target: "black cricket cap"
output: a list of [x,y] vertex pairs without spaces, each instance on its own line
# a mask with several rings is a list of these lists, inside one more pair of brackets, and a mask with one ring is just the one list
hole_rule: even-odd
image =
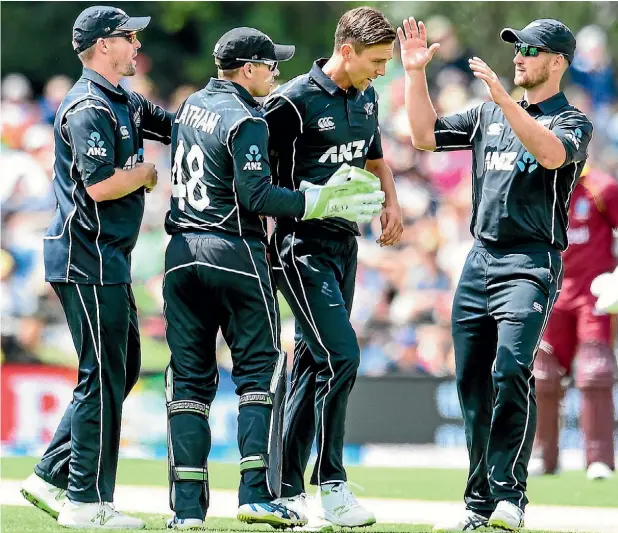
[[556,53],[561,54],[568,60],[569,64],[573,62],[576,46],[576,41],[575,37],[570,29],[560,21],[553,19],[539,19],[530,23],[521,30],[517,30],[510,28],[503,29],[500,34],[501,39],[507,42],[512,43],[520,42],[534,46],[548,49]]
[[295,52],[295,46],[275,44],[267,35],[257,29],[246,27],[239,27],[231,30],[224,34],[216,44],[213,53],[216,65],[223,70],[238,68],[251,60],[287,61],[292,58]]
[[124,32],[128,33],[140,31],[147,27],[151,19],[150,17],[130,17],[122,10],[118,8],[110,6],[93,6],[82,11],[76,20],[73,26],[72,39],[73,48],[78,54],[90,47],[100,38],[106,37],[115,32]]

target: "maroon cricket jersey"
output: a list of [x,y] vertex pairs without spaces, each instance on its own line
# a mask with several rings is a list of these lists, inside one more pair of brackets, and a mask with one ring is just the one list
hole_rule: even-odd
[[618,182],[610,176],[597,170],[591,170],[583,175],[574,189],[569,209],[568,248],[563,254],[565,273],[561,295],[558,302],[566,303],[578,294],[587,293],[594,278],[603,273],[611,271],[616,267],[617,261],[612,252],[613,244],[613,230],[618,227]]

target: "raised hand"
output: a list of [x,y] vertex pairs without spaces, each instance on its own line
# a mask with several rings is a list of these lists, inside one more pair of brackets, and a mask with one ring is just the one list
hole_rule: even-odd
[[400,43],[402,64],[406,72],[418,71],[424,69],[431,60],[434,54],[439,47],[439,43],[434,43],[428,49],[427,44],[427,32],[423,22],[419,21],[418,26],[413,16],[408,19],[403,21],[403,29],[399,26],[397,33]]
[[505,101],[510,100],[510,96],[500,81],[499,78],[493,70],[481,59],[475,56],[469,60],[469,65],[475,77],[482,80],[484,83],[492,100],[498,105],[502,105]]

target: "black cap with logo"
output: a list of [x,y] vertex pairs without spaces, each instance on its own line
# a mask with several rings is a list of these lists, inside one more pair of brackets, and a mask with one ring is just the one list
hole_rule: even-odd
[[221,37],[215,46],[213,53],[216,65],[224,70],[238,68],[247,62],[264,60],[269,61],[285,61],[291,59],[295,52],[295,46],[275,44],[267,35],[257,29],[246,27],[239,27],[229,31]]
[[521,30],[517,30],[510,28],[506,28],[501,31],[500,36],[504,41],[511,43],[521,42],[530,45],[545,48],[551,51],[562,55],[567,59],[569,63],[573,62],[576,46],[576,40],[571,30],[560,21],[553,19],[539,19],[530,23]]
[[93,6],[84,10],[77,18],[73,26],[72,39],[73,48],[78,54],[90,47],[100,38],[104,38],[116,32],[122,32],[127,33],[140,31],[147,27],[150,21],[150,17],[130,17],[122,10],[118,8],[110,6]]

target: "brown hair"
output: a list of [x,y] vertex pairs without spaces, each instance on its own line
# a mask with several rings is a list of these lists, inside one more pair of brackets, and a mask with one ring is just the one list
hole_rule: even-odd
[[335,51],[339,51],[344,43],[348,43],[352,45],[357,53],[363,50],[365,47],[383,43],[392,43],[396,38],[396,32],[394,28],[382,12],[370,7],[359,7],[348,11],[342,16],[338,23],[335,33]]

